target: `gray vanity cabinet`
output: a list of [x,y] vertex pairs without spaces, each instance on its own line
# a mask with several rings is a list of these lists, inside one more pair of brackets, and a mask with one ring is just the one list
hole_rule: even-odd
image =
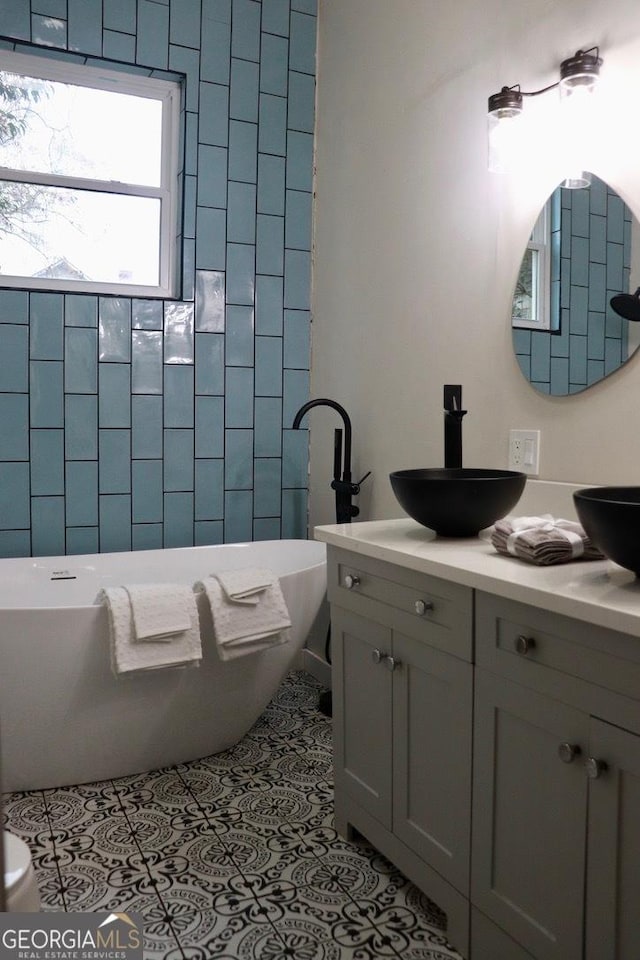
[[586,931],[585,960],[637,960],[640,950],[640,736],[592,717],[589,743],[592,757],[605,759],[608,769],[589,786],[586,906]]
[[332,612],[334,663],[339,663],[342,683],[336,683],[335,706],[340,715],[340,733],[335,742],[336,773],[349,795],[376,819],[461,890],[468,884],[472,676],[470,665],[428,647],[425,643],[381,628],[378,624],[337,607]]
[[334,755],[335,775],[342,789],[387,829],[391,829],[392,819],[392,679],[380,657],[380,651],[392,654],[391,630],[340,608],[332,608],[331,620],[332,640],[332,660],[337,672],[333,695],[334,716],[340,716],[339,733],[334,738]]
[[583,907],[575,892],[582,889],[585,865],[586,805],[587,779],[578,758],[564,763],[559,754],[559,744],[567,743],[566,759],[571,760],[570,748],[588,741],[588,716],[573,708],[506,679],[477,669],[475,681],[474,791],[472,893],[473,903],[535,956],[547,960],[572,960],[581,957]]
[[537,960],[637,960],[640,938],[640,643],[631,637],[478,592],[476,604],[476,644],[471,900],[476,907]]
[[469,876],[473,670],[471,662],[471,590],[341,552],[330,558],[329,574],[332,632],[335,804],[337,829],[346,835],[355,827],[388,856],[447,912],[449,919],[448,937],[464,952],[468,941],[468,894]]
[[448,937],[467,960],[638,960],[640,952],[640,638],[430,576],[353,551],[330,546],[327,556],[332,625],[336,828],[345,835],[359,830],[446,912]]
[[473,677],[471,665],[431,647],[427,643],[399,634],[394,639],[393,653],[399,664],[393,675],[393,833],[459,890],[466,891],[469,883],[471,768],[471,744]]

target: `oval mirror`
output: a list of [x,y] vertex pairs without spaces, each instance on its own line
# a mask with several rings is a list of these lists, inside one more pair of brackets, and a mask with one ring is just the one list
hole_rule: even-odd
[[513,344],[517,359],[525,377],[539,392],[559,396],[581,392],[615,371],[629,359],[640,344],[640,313],[640,225],[629,208],[612,188],[591,173],[590,185],[581,189],[557,188],[545,204],[536,222],[521,264],[512,303]]

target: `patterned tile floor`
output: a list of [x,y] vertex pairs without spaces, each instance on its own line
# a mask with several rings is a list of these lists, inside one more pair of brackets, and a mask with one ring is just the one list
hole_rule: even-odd
[[401,957],[405,960],[461,960],[446,942],[443,914],[366,842],[345,843],[333,829],[331,749],[331,722],[317,711],[318,683],[306,673],[291,673],[257,724],[242,741],[223,754],[145,774],[80,786],[5,795],[6,824],[31,845],[44,910],[139,912],[145,920],[145,960],[285,960],[366,960]]

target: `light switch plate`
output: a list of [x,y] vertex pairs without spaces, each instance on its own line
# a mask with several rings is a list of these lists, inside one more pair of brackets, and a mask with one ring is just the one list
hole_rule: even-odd
[[509,469],[522,472],[532,476],[538,476],[539,472],[540,440],[540,430],[533,430],[511,429],[509,433]]

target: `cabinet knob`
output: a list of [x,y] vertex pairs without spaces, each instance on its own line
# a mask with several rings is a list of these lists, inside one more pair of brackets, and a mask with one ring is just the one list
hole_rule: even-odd
[[415,613],[422,616],[428,611],[433,610],[433,602],[420,599],[415,601],[414,606]]
[[392,656],[385,656],[384,660],[388,670],[392,672],[401,666],[401,662]]
[[374,663],[379,664],[384,659],[384,655],[382,653],[378,648],[374,648],[372,652],[372,659]]
[[589,757],[585,762],[585,769],[589,779],[598,779],[608,769],[607,762],[591,757]]
[[352,589],[360,584],[360,579],[357,575],[347,574],[344,578],[344,584],[346,588],[350,590]]
[[536,645],[535,639],[521,634],[514,640],[514,646],[517,653],[521,655],[527,655]]
[[581,754],[581,749],[579,745],[568,743],[570,742],[563,742],[558,747],[558,755],[563,763],[572,763],[577,756]]

